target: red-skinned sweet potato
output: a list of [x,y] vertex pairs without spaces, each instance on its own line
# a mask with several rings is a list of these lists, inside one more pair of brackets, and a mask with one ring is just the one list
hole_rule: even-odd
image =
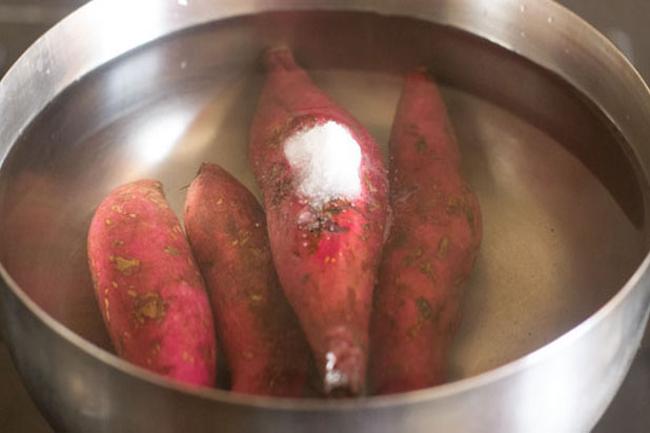
[[199,271],[178,220],[166,202],[160,182],[149,180],[141,180],[121,186],[114,190],[101,202],[94,215],[88,232],[87,247],[90,268],[100,309],[113,344],[118,355],[135,364],[177,380],[196,385],[213,386],[216,372],[216,345],[213,322],[208,298]]
[[434,82],[425,72],[415,72],[407,76],[395,118],[390,143],[390,169],[391,191],[390,201],[393,212],[391,232],[384,250],[375,297],[371,331],[371,361],[370,374],[375,394],[400,392],[433,386],[445,380],[447,356],[452,338],[459,321],[459,305],[462,286],[471,270],[480,245],[482,227],[479,203],[461,174],[459,150],[449,121],[444,103]]
[[230,369],[232,390],[241,393],[290,397],[300,397],[304,394],[310,358],[309,348],[293,312],[280,288],[272,261],[263,209],[252,194],[233,177],[219,166],[204,163],[188,190],[185,206],[185,224],[189,240],[209,291],[220,343]]
[[265,54],[265,63],[268,73],[251,130],[250,156],[255,174],[263,193],[272,254],[282,287],[305,332],[322,378],[324,393],[334,396],[358,395],[365,389],[369,317],[376,272],[383,242],[387,211],[387,177],[380,151],[369,133],[352,117],[315,86],[304,70],[297,66],[287,48],[271,49]]

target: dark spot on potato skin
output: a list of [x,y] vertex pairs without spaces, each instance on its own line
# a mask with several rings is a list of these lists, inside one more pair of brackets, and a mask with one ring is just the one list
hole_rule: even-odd
[[154,292],[149,292],[147,293],[141,294],[135,297],[133,301],[133,312],[135,320],[139,323],[142,324],[149,320],[158,321],[164,319],[167,309],[167,305],[159,294]]
[[448,254],[450,241],[448,237],[447,236],[443,236],[440,240],[439,245],[438,243],[437,257],[442,260],[446,258]]
[[422,297],[418,297],[415,301],[419,316],[422,320],[426,320],[428,321],[433,319],[434,315],[432,307],[426,299]]
[[418,153],[424,153],[427,151],[428,147],[426,139],[421,136],[415,141],[414,145]]
[[180,254],[181,253],[177,249],[172,246],[171,246],[167,245],[169,246],[164,247],[164,252],[172,256],[179,256]]
[[122,274],[126,276],[130,276],[138,272],[140,267],[140,261],[135,258],[126,258],[119,256],[111,256],[110,259],[111,263],[113,263],[115,269]]

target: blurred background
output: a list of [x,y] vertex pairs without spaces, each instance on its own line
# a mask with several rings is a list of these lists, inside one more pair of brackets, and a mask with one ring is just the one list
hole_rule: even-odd
[[[650,81],[650,0],[561,0],[560,2],[594,25],[626,55],[648,82]],[[85,0],[0,0],[0,77],[4,74],[25,49],[45,31],[70,12],[84,4]],[[647,335],[645,341],[620,392],[594,431],[596,433],[646,433],[650,431],[650,339]],[[8,351],[0,338],[0,433],[54,433],[31,402],[11,362]]]

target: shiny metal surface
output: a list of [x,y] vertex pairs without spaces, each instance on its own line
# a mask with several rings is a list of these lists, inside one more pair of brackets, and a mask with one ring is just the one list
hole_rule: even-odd
[[[36,400],[56,428],[65,431],[263,431],[267,430],[354,431],[586,431],[596,422],[625,374],[647,321],[649,294],[645,257],[648,148],[649,133],[644,126],[650,112],[648,90],[614,49],[568,12],[548,2],[438,1],[198,2],[95,2],[65,21],[31,49],[0,84],[0,156],[4,159],[0,174],[0,258],[7,284],[0,289],[6,330],[15,360]],[[289,42],[319,83],[366,124],[381,143],[386,140],[399,87],[398,70],[426,61],[447,85],[445,94],[463,146],[466,171],[478,193],[485,213],[486,236],[480,261],[468,291],[463,328],[453,357],[455,383],[403,396],[344,402],[290,401],[244,398],[213,390],[195,391],[170,383],[128,365],[90,343],[107,347],[85,269],[84,234],[93,206],[114,184],[145,175],[161,178],[177,211],[183,199],[183,189],[203,159],[218,160],[254,188],[245,158],[246,131],[260,79],[254,60],[265,43]],[[563,77],[605,111],[626,140],[619,140],[602,117],[564,82],[502,49],[448,28],[371,14],[284,13],[243,18],[192,30],[138,50],[87,76],[87,72],[152,39],[209,21],[271,9],[302,9],[316,7],[412,16],[470,32],[509,48]],[[82,29],[87,38],[73,37]]]

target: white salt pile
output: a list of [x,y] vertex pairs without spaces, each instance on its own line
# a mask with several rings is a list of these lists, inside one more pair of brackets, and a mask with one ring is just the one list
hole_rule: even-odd
[[298,131],[288,138],[284,150],[284,154],[295,173],[298,184],[298,192],[309,201],[310,205],[317,208],[321,207],[330,200],[339,198],[351,200],[358,198],[361,192],[361,183],[359,173],[361,158],[361,148],[347,129],[334,121],[329,121],[304,130]]

